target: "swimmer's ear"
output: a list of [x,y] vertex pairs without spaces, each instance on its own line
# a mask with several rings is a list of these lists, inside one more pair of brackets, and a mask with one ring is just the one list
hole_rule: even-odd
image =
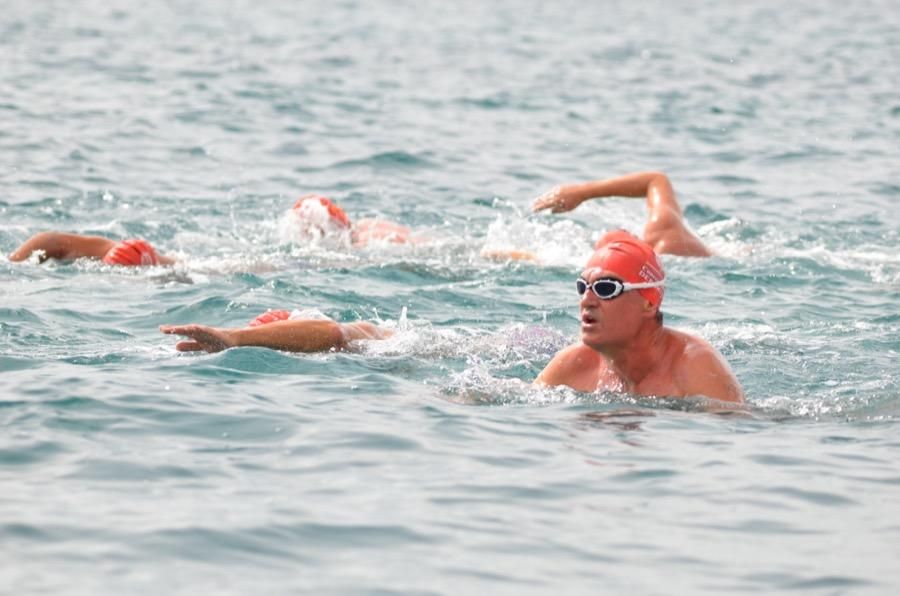
[[648,318],[652,318],[656,316],[656,311],[658,310],[658,306],[654,305],[648,299],[643,299],[642,313],[642,317]]

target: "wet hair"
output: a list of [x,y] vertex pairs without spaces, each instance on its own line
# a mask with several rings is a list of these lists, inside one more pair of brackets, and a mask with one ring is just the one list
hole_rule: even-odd
[[664,317],[664,316],[663,312],[659,309],[657,309],[655,317],[656,320],[659,325],[663,325]]

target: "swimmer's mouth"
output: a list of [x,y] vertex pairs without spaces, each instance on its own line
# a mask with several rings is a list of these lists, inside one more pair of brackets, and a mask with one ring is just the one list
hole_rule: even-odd
[[586,312],[582,313],[581,320],[582,326],[591,325],[597,322],[597,319],[590,314]]

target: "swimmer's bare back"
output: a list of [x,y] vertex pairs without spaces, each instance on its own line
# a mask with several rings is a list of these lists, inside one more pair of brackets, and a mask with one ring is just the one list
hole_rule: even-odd
[[598,198],[621,197],[645,198],[648,211],[648,216],[642,238],[659,254],[669,254],[681,256],[708,257],[714,253],[687,226],[673,187],[668,177],[662,172],[649,171],[633,173],[618,177],[581,183],[559,185],[534,200],[532,211],[550,210],[554,214],[573,210],[586,200]]

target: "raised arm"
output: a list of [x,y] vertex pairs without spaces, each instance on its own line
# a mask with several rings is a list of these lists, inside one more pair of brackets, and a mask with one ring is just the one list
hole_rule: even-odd
[[531,207],[533,211],[549,210],[554,213],[571,211],[583,202],[593,198],[620,197],[645,198],[648,211],[648,217],[642,238],[660,254],[672,254],[684,256],[711,256],[711,252],[695,234],[686,226],[680,206],[676,199],[675,192],[667,176],[661,172],[650,171],[633,173],[609,179],[557,186],[536,199]]
[[390,336],[391,332],[367,322],[349,323],[342,324],[329,320],[300,319],[280,321],[252,327],[234,328],[218,328],[195,324],[185,325],[160,325],[160,331],[166,334],[182,335],[191,339],[176,343],[176,349],[180,351],[198,351],[217,352],[231,347],[254,346],[296,352],[317,352],[346,349],[351,341],[365,339],[384,339]]
[[27,260],[33,253],[38,253],[39,263],[49,259],[71,260],[84,257],[101,259],[116,242],[104,237],[55,232],[41,232],[31,237],[9,255],[9,260],[15,262]]

